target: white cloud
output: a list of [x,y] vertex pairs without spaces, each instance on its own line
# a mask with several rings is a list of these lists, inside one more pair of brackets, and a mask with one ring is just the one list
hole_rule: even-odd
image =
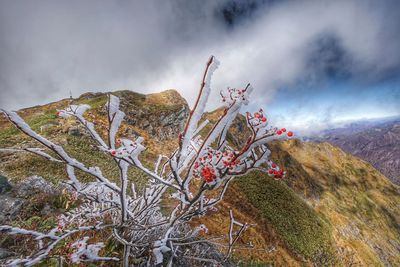
[[[7,108],[18,108],[47,102],[68,96],[71,89],[75,96],[88,91],[111,91],[121,89],[129,89],[143,93],[160,91],[170,88],[177,88],[191,103],[198,88],[204,65],[210,54],[217,56],[222,64],[214,76],[215,96],[220,88],[228,86],[243,86],[250,81],[256,89],[253,98],[258,105],[264,105],[271,101],[276,90],[281,86],[291,84],[315,71],[307,68],[307,61],[315,40],[325,34],[333,35],[350,58],[351,70],[355,72],[371,69],[377,73],[397,65],[400,61],[397,55],[398,41],[392,33],[393,25],[388,25],[388,9],[367,1],[291,1],[270,5],[260,9],[252,19],[237,25],[232,29],[227,28],[215,13],[224,3],[212,1],[103,1],[68,1],[64,2],[48,1],[3,1],[0,5],[1,24],[0,105]],[[217,105],[217,97],[213,97],[212,108]]]

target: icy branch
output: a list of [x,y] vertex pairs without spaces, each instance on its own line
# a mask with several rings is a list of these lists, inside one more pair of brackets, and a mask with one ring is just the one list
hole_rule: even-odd
[[[267,144],[272,140],[292,137],[293,133],[283,128],[270,127],[262,109],[252,113],[246,113],[246,123],[251,133],[242,147],[236,149],[227,140],[228,131],[243,106],[248,104],[252,88],[249,83],[245,88],[228,88],[220,93],[224,108],[223,113],[210,128],[209,132],[203,136],[204,128],[210,123],[207,119],[200,123],[211,91],[211,76],[220,63],[212,56],[207,63],[197,99],[188,119],[183,132],[179,139],[179,146],[168,156],[160,155],[154,164],[143,164],[141,154],[145,149],[143,137],[134,139],[117,137],[125,115],[120,109],[120,100],[117,96],[109,95],[106,105],[108,122],[107,143],[96,130],[94,123],[87,120],[83,115],[90,107],[86,105],[72,105],[58,112],[58,116],[62,118],[74,117],[85,127],[93,140],[99,144],[98,149],[109,157],[109,165],[113,164],[118,171],[112,177],[119,177],[118,185],[104,176],[99,167],[89,167],[72,157],[60,146],[33,131],[17,113],[1,110],[11,122],[21,131],[44,146],[51,154],[40,148],[1,148],[0,153],[29,152],[51,161],[65,164],[72,201],[76,201],[76,207],[58,216],[58,225],[47,233],[4,225],[0,227],[0,231],[12,235],[24,235],[32,238],[40,244],[40,249],[24,259],[17,259],[7,262],[9,266],[32,266],[42,261],[55,253],[55,249],[63,240],[69,251],[69,255],[58,255],[68,260],[68,264],[77,264],[88,261],[119,261],[124,266],[131,266],[137,262],[153,266],[159,264],[173,266],[178,258],[216,264],[223,263],[208,257],[207,251],[202,250],[202,245],[223,239],[220,237],[206,239],[201,236],[208,234],[207,227],[203,225],[192,228],[188,222],[195,218],[205,216],[223,200],[231,181],[254,170],[261,170],[276,179],[282,179],[286,172],[269,159],[270,151]],[[85,231],[100,231],[110,227],[109,237],[123,247],[123,254],[121,259],[113,257],[103,257],[99,255],[104,246],[104,242],[89,243],[89,235],[76,234]],[[228,248],[224,262],[232,255],[234,247],[250,224],[237,222],[230,210],[229,232],[223,237],[229,241],[227,245],[214,243],[219,247]],[[140,185],[134,184],[138,179],[129,175],[140,172],[147,177]],[[95,181],[86,182],[79,176],[83,173],[94,177]],[[137,172],[129,172],[133,167]]]
[[207,64],[203,77],[198,97],[189,117],[183,133],[183,139],[182,141],[180,157],[185,157],[187,152],[187,148],[190,142],[197,127],[199,121],[204,112],[205,107],[208,100],[209,95],[211,91],[211,78],[214,72],[218,67],[219,63],[214,56],[211,56]]

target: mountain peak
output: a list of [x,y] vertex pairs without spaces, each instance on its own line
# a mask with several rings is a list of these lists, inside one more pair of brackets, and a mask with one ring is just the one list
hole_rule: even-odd
[[173,89],[169,89],[158,93],[154,93],[146,95],[146,101],[150,104],[159,104],[161,103],[167,105],[187,105],[187,103],[185,99],[181,96],[177,90]]

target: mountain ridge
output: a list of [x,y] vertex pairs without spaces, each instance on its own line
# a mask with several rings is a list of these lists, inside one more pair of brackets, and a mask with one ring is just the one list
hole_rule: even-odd
[[[283,181],[275,181],[263,173],[256,172],[236,179],[232,186],[228,191],[219,211],[203,218],[199,221],[208,225],[211,234],[217,235],[226,232],[225,220],[228,207],[232,208],[239,220],[258,224],[244,236],[244,240],[253,240],[257,250],[236,251],[235,257],[248,264],[274,264],[278,266],[346,266],[350,264],[366,266],[387,266],[400,264],[398,253],[400,249],[400,189],[366,162],[354,157],[327,143],[308,143],[297,140],[271,142],[272,158],[288,171],[288,177]],[[158,153],[168,154],[177,143],[177,134],[181,131],[189,110],[186,101],[182,98],[176,102],[160,103],[171,96],[176,100],[178,96],[172,91],[162,94],[153,94],[149,100],[148,96],[128,91],[120,91],[112,93],[120,97],[123,111],[128,115],[119,135],[130,137],[140,135],[145,138],[145,144],[148,148],[143,155],[147,165],[154,162]],[[96,94],[91,93],[72,100],[66,99],[39,107],[24,109],[19,112],[33,128],[45,136],[62,145],[79,160],[101,167],[108,176],[115,168],[107,163],[107,156],[95,150],[85,131],[72,121],[56,119],[55,113],[57,109],[65,108],[69,103],[87,103],[93,107],[86,116],[96,122],[96,126],[100,133],[107,127],[103,105],[106,101],[106,93]],[[0,172],[15,182],[35,174],[41,175],[47,180],[58,184],[65,176],[64,169],[59,164],[46,162],[31,155],[0,154]],[[0,121],[0,146],[31,146],[35,144],[14,129],[4,119]],[[231,128],[229,139],[235,146],[240,146],[246,133],[246,122],[239,116]],[[143,185],[144,178],[143,174],[133,171],[129,174],[139,185]],[[217,116],[217,112],[210,112],[205,115],[212,124]]]
[[352,154],[365,160],[371,164],[395,183],[399,185],[400,183],[400,117],[394,117],[383,120],[377,120],[373,122],[364,122],[362,121],[355,124],[351,124],[345,127],[327,130],[322,132],[320,136],[310,139],[316,141],[326,141],[341,148],[348,153]]

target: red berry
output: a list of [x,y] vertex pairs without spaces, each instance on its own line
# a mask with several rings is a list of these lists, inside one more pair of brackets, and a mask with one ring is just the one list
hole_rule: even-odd
[[207,183],[211,182],[217,177],[214,174],[214,169],[211,169],[207,167],[208,168],[203,168],[202,171],[202,175],[204,179]]
[[278,134],[276,135],[281,135],[282,133],[281,129],[280,131],[279,129],[276,133]]
[[271,166],[272,168],[276,168],[278,166],[276,164],[272,164]]
[[115,149],[114,151],[113,149],[111,152],[112,155],[115,155],[116,153]]
[[294,135],[293,132],[290,131],[287,133],[288,137],[292,137]]
[[273,170],[271,169],[269,169],[268,172],[269,174],[273,174]]
[[281,130],[282,132],[286,132],[286,128],[282,128]]
[[266,122],[267,119],[264,117],[260,120],[263,122]]

